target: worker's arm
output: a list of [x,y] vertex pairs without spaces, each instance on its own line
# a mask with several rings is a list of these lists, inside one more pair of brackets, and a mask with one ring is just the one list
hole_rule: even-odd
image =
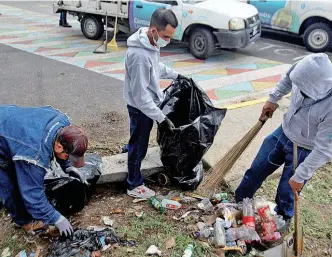
[[177,79],[178,75],[179,75],[175,70],[170,68],[166,66],[161,62],[159,62],[159,66],[160,76],[161,79],[173,79],[173,80]]
[[138,58],[134,58],[130,66],[129,65],[130,86],[135,104],[137,108],[150,118],[160,123],[165,120],[165,116],[160,109],[153,100],[150,94],[147,89],[150,84],[150,75],[151,63],[145,58],[140,57]]
[[332,157],[332,111],[325,118],[318,126],[318,131],[315,139],[315,143],[314,148],[305,160],[299,166],[296,170],[295,174],[292,179],[297,183],[302,183],[310,179],[315,171],[327,163]]
[[21,161],[14,161],[17,177],[18,182],[19,190],[23,199],[25,207],[33,219],[42,221],[46,224],[55,224],[59,220],[61,216],[59,212],[55,210],[53,206],[49,202],[47,198],[45,193],[44,182],[45,170],[29,162],[19,160]]
[[269,95],[269,97],[268,102],[272,103],[276,103],[280,100],[286,95],[290,93],[292,89],[292,82],[290,78],[290,74],[293,70],[295,68],[296,64],[294,64],[289,70],[282,78],[276,86]]

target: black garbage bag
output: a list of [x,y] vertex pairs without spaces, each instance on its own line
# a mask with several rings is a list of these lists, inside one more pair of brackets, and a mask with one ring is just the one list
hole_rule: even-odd
[[163,112],[174,124],[177,129],[173,135],[158,128],[157,141],[161,150],[161,160],[166,170],[174,181],[178,183],[181,188],[185,190],[195,190],[202,180],[204,172],[201,160],[212,144],[215,136],[227,111],[226,109],[219,109],[215,108],[205,92],[191,79],[189,80],[182,79],[174,81],[165,91],[165,98],[160,107]]
[[85,158],[85,166],[78,169],[80,173],[87,183],[82,183],[79,179],[70,176],[64,173],[59,165],[52,167],[51,171],[46,174],[44,182],[45,186],[45,191],[48,198],[51,203],[58,211],[64,215],[71,214],[82,210],[87,203],[92,194],[96,184],[101,175],[101,170],[102,160],[99,155],[87,155]]
[[118,236],[113,229],[107,228],[103,228],[99,230],[89,229],[79,229],[75,230],[72,239],[61,238],[54,240],[51,245],[48,252],[48,257],[82,257],[84,256],[89,257],[93,256],[92,253],[98,251],[102,250],[105,246],[116,243],[121,246],[134,246],[136,245],[135,241],[129,241]]

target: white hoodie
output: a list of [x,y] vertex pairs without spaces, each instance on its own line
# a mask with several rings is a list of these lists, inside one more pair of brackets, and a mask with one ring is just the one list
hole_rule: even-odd
[[[293,178],[296,182],[300,183],[311,178],[314,172],[329,161],[332,157],[332,64],[327,55],[322,54],[311,54],[292,66],[288,73],[284,76],[270,95],[269,101],[275,103],[288,93],[292,92],[291,104],[287,112],[284,116],[283,125],[283,129],[286,136],[293,142],[299,146],[313,151],[308,156],[303,163],[299,165]],[[311,98],[304,98],[301,91],[306,95]]]
[[178,73],[159,62],[160,56],[159,48],[151,45],[147,35],[148,28],[141,28],[129,38],[127,42],[128,48],[125,60],[125,66],[126,72],[124,90],[124,98],[127,104],[138,109],[150,118],[160,123],[165,119],[165,116],[157,106],[164,100],[164,94],[160,88],[159,81],[161,79],[177,79]]

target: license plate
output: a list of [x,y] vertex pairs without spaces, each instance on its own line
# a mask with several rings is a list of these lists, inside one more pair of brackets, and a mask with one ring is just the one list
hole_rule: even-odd
[[254,28],[253,26],[253,36],[257,34],[258,32],[258,27],[257,24]]

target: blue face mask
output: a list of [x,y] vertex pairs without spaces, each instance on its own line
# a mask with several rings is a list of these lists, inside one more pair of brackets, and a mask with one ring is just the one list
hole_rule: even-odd
[[160,37],[158,32],[157,30],[158,40],[155,39],[153,35],[152,34],[153,40],[154,42],[157,47],[160,48],[167,46],[170,42],[171,41],[167,41]]

